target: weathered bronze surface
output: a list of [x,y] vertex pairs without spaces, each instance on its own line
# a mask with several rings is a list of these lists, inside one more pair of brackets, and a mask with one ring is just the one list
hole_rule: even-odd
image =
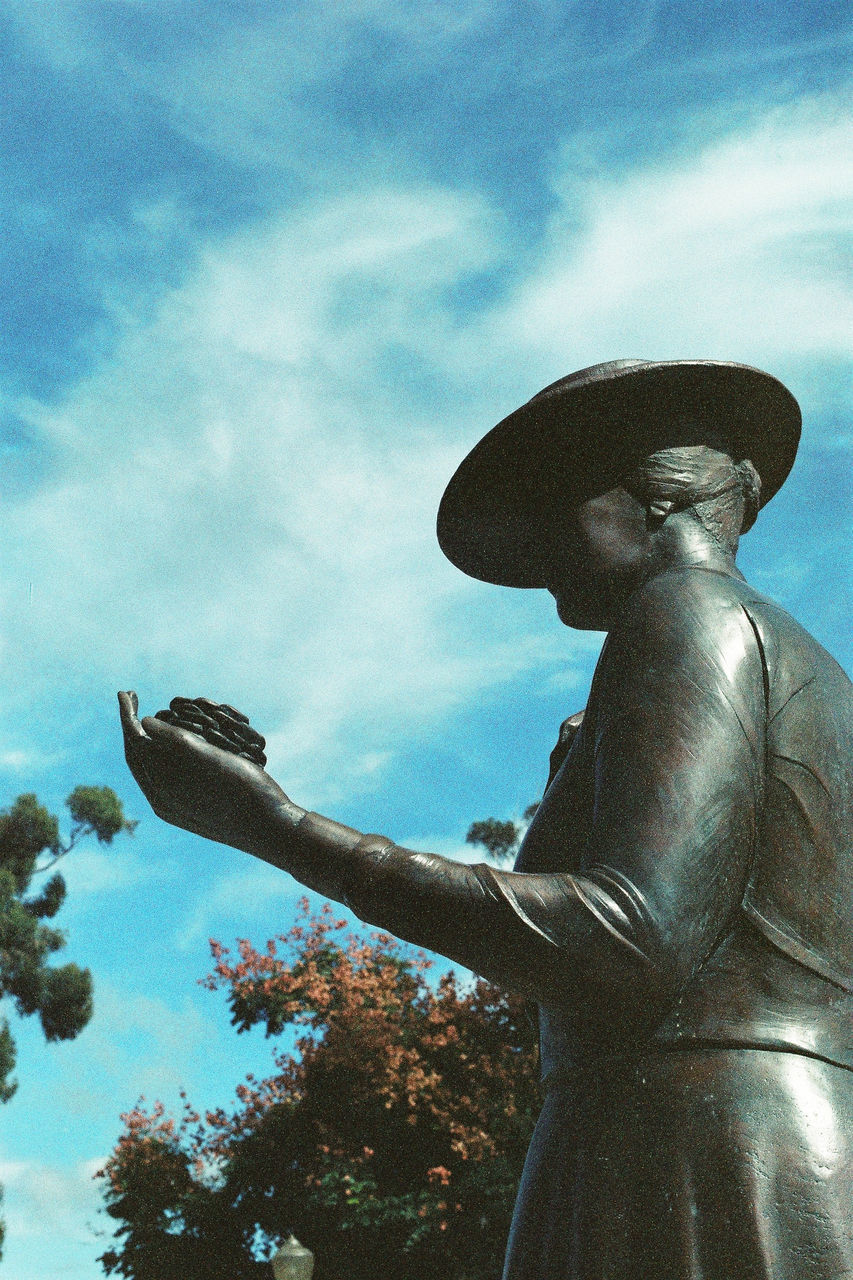
[[[284,867],[313,889],[348,904],[362,919],[448,956],[538,1003],[545,1101],[526,1165],[507,1254],[505,1280],[844,1280],[853,1277],[853,686],[835,662],[787,613],[747,585],[733,562],[738,534],[761,506],[755,471],[764,472],[763,501],[783,482],[796,450],[800,418],[791,394],[764,373],[712,362],[614,363],[574,375],[508,418],[466,460],[446,493],[438,526],[443,547],[467,571],[493,581],[548,587],[566,624],[608,630],[586,711],[563,725],[545,793],[512,872],[462,865],[351,830],[293,804],[260,766],[261,740],[232,708],[178,699],[166,719],[137,720],[134,695],[120,695],[128,762],[161,817]],[[538,444],[549,464],[523,479],[515,505],[506,507],[520,460]]]

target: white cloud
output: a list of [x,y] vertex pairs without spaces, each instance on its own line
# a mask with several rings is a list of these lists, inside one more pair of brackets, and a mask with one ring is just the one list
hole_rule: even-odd
[[133,848],[111,846],[107,848],[89,842],[76,848],[68,859],[60,862],[58,867],[66,881],[69,893],[69,905],[77,906],[91,895],[111,894],[142,885],[152,887],[176,876],[177,872],[160,861],[153,865],[151,859]]
[[70,1167],[37,1162],[0,1159],[0,1184],[4,1189],[4,1216],[9,1236],[18,1249],[27,1241],[36,1241],[42,1246],[51,1236],[56,1244],[75,1242],[91,1243],[97,1238],[93,1229],[102,1197],[94,1175],[105,1161],[104,1157],[79,1162]]
[[[440,619],[469,587],[440,557],[433,536],[434,508],[459,452],[446,443],[447,425],[386,385],[387,362],[414,360],[447,386],[440,360],[457,327],[445,308],[443,289],[462,273],[485,266],[500,252],[499,221],[477,197],[429,188],[385,189],[308,208],[292,218],[210,247],[194,279],[168,299],[153,325],[130,330],[112,361],[55,407],[22,407],[66,460],[63,479],[5,516],[11,554],[4,571],[5,626],[12,667],[26,673],[28,698],[54,688],[60,665],[71,688],[103,689],[103,697],[146,670],[166,674],[165,691],[202,688],[252,709],[271,732],[271,761],[299,770],[297,780],[332,795],[354,778],[370,783],[406,719],[425,728],[475,686],[490,684],[549,656],[549,641],[494,633],[486,652],[460,648]],[[25,582],[35,584],[26,610],[14,607]],[[459,399],[457,429],[469,407]]]
[[576,169],[569,152],[555,182],[561,206],[551,225],[548,246],[532,276],[509,301],[497,321],[499,357],[512,347],[535,353],[552,376],[594,361],[627,355],[660,358],[700,355],[787,368],[807,357],[845,358],[853,326],[853,310],[842,248],[853,219],[853,126],[842,102],[834,96],[771,110],[745,131],[698,149],[684,162],[663,161],[620,180],[602,176],[590,178],[585,164]]
[[18,775],[32,772],[34,768],[43,763],[43,759],[35,752],[12,748],[7,750],[0,751],[0,769]]
[[302,96],[329,83],[349,67],[376,55],[372,43],[378,37],[399,69],[400,79],[428,61],[440,63],[446,53],[477,39],[478,33],[503,6],[493,0],[324,0],[228,14],[226,32],[215,18],[180,36],[169,11],[181,7],[181,0],[163,0],[153,7],[148,0],[129,0],[122,8],[139,10],[141,25],[160,36],[132,46],[120,23],[114,26],[109,4],[91,5],[85,0],[64,0],[61,5],[32,4],[27,0],[7,0],[6,11],[35,56],[64,71],[81,73],[108,91],[114,101],[137,104],[141,98],[156,104],[172,129],[200,148],[269,174],[297,170],[310,182],[340,179],[328,159],[331,151],[339,165],[344,156],[358,151],[363,169],[369,163],[355,129],[336,128],[329,112],[318,129],[316,114]]
[[33,5],[24,0],[7,0],[6,17],[16,25],[20,33],[41,58],[61,70],[76,70],[90,59],[93,39],[95,35],[86,19],[85,6],[82,0],[67,0],[61,5]]
[[102,975],[98,977],[94,1016],[82,1039],[62,1046],[62,1108],[70,1118],[83,1117],[99,1123],[103,1116],[105,1098],[120,1099],[118,1110],[131,1103],[136,1096],[175,1098],[179,1090],[198,1078],[206,1057],[220,1044],[220,1029],[214,1018],[203,1013],[191,996],[185,995],[176,1003],[116,986]]
[[489,687],[538,669],[547,675],[589,649],[508,595],[469,584],[440,557],[432,532],[439,494],[463,451],[500,412],[570,368],[623,354],[737,356],[783,373],[808,358],[835,360],[850,331],[840,265],[831,250],[845,221],[851,178],[846,121],[826,98],[765,119],[682,163],[653,166],[618,183],[562,170],[556,182],[562,204],[533,273],[499,306],[464,324],[446,302],[448,287],[503,260],[511,249],[499,214],[478,194],[400,182],[311,202],[289,216],[206,244],[193,277],[167,297],[153,321],[130,323],[110,360],[57,405],[21,404],[17,411],[48,436],[64,469],[34,497],[2,512],[8,549],[0,575],[4,665],[17,673],[6,714],[39,704],[51,731],[70,699],[100,697],[107,717],[115,688],[140,679],[155,696],[202,692],[244,705],[270,739],[270,762],[296,798],[317,808],[375,787],[395,749]]
[[[259,920],[268,921],[266,928],[272,932],[285,932],[293,915],[297,899],[306,891],[288,875],[264,863],[250,860],[233,872],[225,874],[201,892],[189,903],[186,918],[176,939],[176,945],[180,951],[195,950],[200,942],[222,931],[223,917],[230,922],[245,918],[248,928],[255,932]],[[275,923],[279,911],[279,924]]]

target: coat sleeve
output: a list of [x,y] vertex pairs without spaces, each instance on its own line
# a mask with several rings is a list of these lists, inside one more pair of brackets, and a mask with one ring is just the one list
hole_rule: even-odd
[[[346,874],[342,897],[361,918],[444,955],[552,1009],[641,1008],[650,1016],[663,1012],[727,930],[748,878],[763,795],[765,696],[762,654],[745,610],[723,587],[708,586],[709,573],[664,575],[637,593],[602,654],[584,729],[594,775],[593,806],[577,872],[503,872],[484,865],[469,867],[402,849],[375,836],[362,839]],[[536,865],[566,866],[565,850],[577,821],[573,789],[562,772],[553,781],[526,838],[537,846]]]

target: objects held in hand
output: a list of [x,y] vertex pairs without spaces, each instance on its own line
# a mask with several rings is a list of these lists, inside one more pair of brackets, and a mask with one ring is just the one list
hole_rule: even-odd
[[156,712],[156,718],[175,727],[197,734],[212,745],[242,757],[262,767],[266,766],[267,758],[264,752],[265,740],[251,725],[247,717],[228,704],[218,704],[205,697],[192,698],[176,697],[171,700],[169,709]]

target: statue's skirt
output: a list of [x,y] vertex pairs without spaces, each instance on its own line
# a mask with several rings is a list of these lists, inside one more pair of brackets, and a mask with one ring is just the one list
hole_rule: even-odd
[[605,1059],[588,1069],[574,1071],[549,1088],[527,1158],[510,1236],[504,1280],[853,1280],[853,1071],[798,1053],[750,1049],[678,1049],[637,1058]]

